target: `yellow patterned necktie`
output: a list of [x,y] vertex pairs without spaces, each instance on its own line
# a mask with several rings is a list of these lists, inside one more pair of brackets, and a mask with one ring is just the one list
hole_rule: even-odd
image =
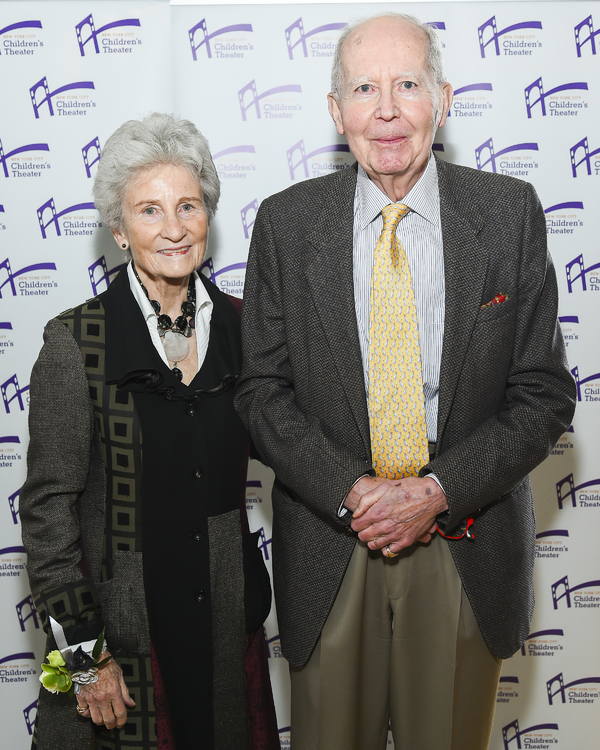
[[405,204],[395,203],[382,209],[383,229],[375,248],[371,287],[369,350],[369,411],[373,466],[377,475],[391,479],[417,475],[420,469],[428,460],[428,446],[417,316],[410,269],[404,250],[396,237],[397,224],[410,210]]

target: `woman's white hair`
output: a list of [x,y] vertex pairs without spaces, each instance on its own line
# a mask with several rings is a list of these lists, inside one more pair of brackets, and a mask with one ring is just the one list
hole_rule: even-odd
[[343,83],[342,52],[343,45],[349,36],[362,24],[377,18],[390,18],[404,20],[412,24],[423,32],[428,40],[427,68],[432,77],[435,87],[441,87],[445,82],[441,46],[436,30],[431,26],[420,21],[416,17],[406,14],[390,12],[380,14],[358,20],[344,27],[339,37],[334,54],[331,76],[331,91],[338,100],[341,93]]
[[215,214],[220,194],[220,184],[216,169],[212,160],[207,140],[190,121],[178,118],[170,114],[152,113],[141,120],[129,120],[119,127],[108,139],[103,148],[93,187],[93,193],[95,204],[104,222],[111,231],[121,231],[124,227],[123,202],[130,183],[139,172],[163,165],[172,164],[185,167],[198,182],[209,224]]

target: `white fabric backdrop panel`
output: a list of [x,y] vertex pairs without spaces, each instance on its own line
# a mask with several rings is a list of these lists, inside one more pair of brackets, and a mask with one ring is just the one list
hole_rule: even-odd
[[[341,28],[351,20],[389,9],[412,13],[437,26],[444,48],[446,75],[456,90],[447,126],[437,133],[435,149],[445,160],[511,175],[534,183],[547,216],[548,239],[561,293],[560,313],[570,364],[578,383],[580,399],[573,426],[533,478],[538,531],[536,579],[537,606],[530,636],[521,651],[504,664],[491,746],[493,750],[552,747],[564,750],[596,747],[599,738],[600,650],[597,644],[600,568],[596,531],[600,517],[600,468],[598,457],[600,402],[600,358],[596,344],[600,293],[600,253],[598,249],[600,177],[598,66],[600,62],[600,8],[595,2],[248,5],[170,5],[166,2],[0,2],[0,413],[0,574],[2,645],[0,652],[0,697],[4,731],[15,750],[28,748],[44,641],[28,595],[18,513],[18,494],[25,475],[28,385],[46,319],[104,289],[123,260],[92,205],[90,185],[103,142],[121,122],[151,111],[174,111],[193,120],[208,138],[222,183],[222,197],[203,270],[224,290],[241,297],[252,225],[261,200],[291,183],[342,168],[354,160],[328,117],[326,101],[333,50]],[[265,624],[282,747],[289,747],[289,683],[274,608]],[[252,461],[247,496],[251,527],[260,530],[266,563],[271,566],[271,472]]]

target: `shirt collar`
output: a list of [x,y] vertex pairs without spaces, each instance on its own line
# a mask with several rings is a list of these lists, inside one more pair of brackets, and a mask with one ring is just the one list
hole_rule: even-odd
[[[402,201],[414,211],[432,224],[439,223],[439,192],[436,163],[432,151],[425,170],[417,182]],[[392,203],[388,196],[375,185],[368,176],[363,167],[358,165],[358,173],[356,194],[358,200],[356,220],[362,230],[378,217],[384,207]]]
[[[146,321],[157,316],[150,302],[136,278],[133,269],[131,260],[127,266],[127,271],[130,287],[133,295],[143,314]],[[196,305],[196,317],[201,309],[206,305],[213,305],[212,301],[209,296],[196,271],[193,271],[193,277],[195,281]]]

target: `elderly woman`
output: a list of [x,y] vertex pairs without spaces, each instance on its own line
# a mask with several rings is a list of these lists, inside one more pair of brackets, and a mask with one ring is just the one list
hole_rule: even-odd
[[[34,742],[39,750],[68,750],[128,748],[165,750],[279,748],[262,627],[270,606],[270,588],[256,534],[249,534],[244,510],[248,438],[233,406],[234,386],[240,370],[240,317],[236,302],[195,271],[202,262],[221,187],[205,139],[189,121],[155,113],[141,121],[127,121],[106,141],[94,185],[94,198],[103,219],[129,260],[105,293],[49,321],[44,334],[44,345],[32,372],[28,477],[21,494],[21,513],[30,584],[51,648],[84,658],[83,679],[72,673],[76,697],[41,689]],[[89,655],[96,641],[104,653],[91,664]]]

